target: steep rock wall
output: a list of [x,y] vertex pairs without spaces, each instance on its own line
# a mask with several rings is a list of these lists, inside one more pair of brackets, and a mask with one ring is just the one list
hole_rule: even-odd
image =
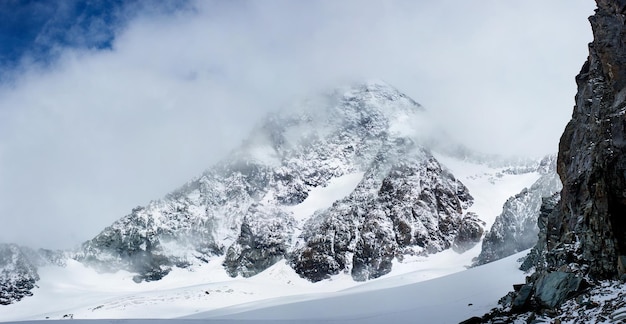
[[559,254],[554,263],[547,266],[552,269],[571,264],[570,268],[575,268],[594,278],[611,278],[617,276],[617,260],[619,255],[626,254],[626,93],[626,17],[624,13],[626,0],[598,0],[596,13],[590,18],[594,40],[589,46],[589,56],[576,79],[578,90],[573,115],[561,138],[557,163],[557,170],[564,186],[557,212],[551,214],[547,221],[548,237],[555,238],[547,241],[547,249],[553,254]]

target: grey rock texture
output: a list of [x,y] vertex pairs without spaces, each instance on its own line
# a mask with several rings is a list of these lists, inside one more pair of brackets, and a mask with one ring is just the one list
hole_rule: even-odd
[[556,171],[556,155],[549,155],[542,160],[536,170],[542,175],[530,188],[525,188],[517,195],[508,199],[504,205],[502,213],[496,218],[491,228],[484,238],[481,252],[474,265],[479,265],[491,262],[533,247],[537,242],[539,230],[537,223],[542,203],[542,198],[548,197],[561,190],[562,186]]
[[252,276],[258,273],[258,269],[265,269],[282,259],[289,249],[291,245],[291,239],[295,222],[292,216],[280,209],[275,207],[268,207],[253,205],[243,220],[239,237],[234,244],[230,246],[226,254],[224,265],[228,273],[233,277],[239,275],[246,277]]
[[464,217],[463,210],[470,206],[473,201],[466,187],[447,171],[426,151],[419,150],[414,152],[405,152],[393,163],[380,165],[370,170],[352,194],[316,215],[306,224],[302,236],[303,243],[294,251],[291,262],[296,272],[313,281],[318,281],[344,270],[350,271],[354,280],[365,280],[378,277],[390,272],[392,259],[403,255],[430,254],[450,248],[461,233],[467,236],[457,240],[468,245],[476,236],[466,234],[472,230],[460,231],[463,227],[481,231],[480,221],[474,217]]
[[596,279],[616,278],[618,256],[626,253],[626,173],[626,89],[626,30],[623,1],[607,0],[598,0],[596,13],[590,18],[594,40],[589,46],[589,57],[576,79],[578,91],[572,117],[561,138],[557,166],[564,187],[561,194],[561,201],[555,213],[549,214],[547,227],[549,240],[547,248],[554,257],[548,259],[548,271],[573,264],[570,268]]
[[537,279],[535,291],[534,295],[537,301],[544,307],[551,309],[563,303],[568,298],[580,292],[584,287],[585,283],[583,279],[571,273],[557,271],[544,274]]
[[512,310],[517,311],[525,310],[529,305],[534,289],[534,286],[531,284],[524,284],[521,288],[512,301],[512,305],[511,306]]

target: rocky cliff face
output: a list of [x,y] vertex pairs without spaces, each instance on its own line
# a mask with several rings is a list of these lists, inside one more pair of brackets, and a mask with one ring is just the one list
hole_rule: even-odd
[[349,196],[335,203],[329,208],[317,214],[306,223],[301,239],[301,244],[295,249],[291,261],[295,270],[303,276],[316,282],[344,270],[350,271],[355,280],[365,280],[378,277],[391,271],[391,261],[396,257],[400,258],[404,255],[423,255],[438,252],[451,247],[455,243],[461,246],[472,246],[479,242],[483,233],[482,225],[478,219],[462,212],[474,201],[466,188],[448,172],[426,151],[421,150],[414,152],[403,152],[402,156],[390,156],[397,160],[393,163],[380,163],[365,174],[364,178]]
[[561,194],[561,201],[556,212],[548,217],[548,236],[555,238],[548,241],[547,250],[560,255],[549,268],[554,269],[575,262],[574,268],[580,268],[583,274],[599,279],[614,278],[618,275],[617,261],[619,256],[626,254],[626,160],[626,17],[624,13],[626,2],[613,0],[598,0],[596,13],[590,19],[595,40],[589,45],[589,57],[576,79],[578,90],[573,115],[561,138],[557,166],[564,187]]

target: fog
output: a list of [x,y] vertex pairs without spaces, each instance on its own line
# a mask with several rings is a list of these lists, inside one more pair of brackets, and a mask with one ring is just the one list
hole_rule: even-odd
[[[594,2],[586,0],[441,1],[199,1],[182,8],[163,10],[140,10],[114,32],[110,48],[58,45],[54,60],[44,65],[25,57],[16,68],[1,72],[10,75],[0,86],[0,240],[38,247],[68,248],[87,240],[115,220],[129,213],[131,208],[159,198],[191,179],[236,147],[263,115],[302,97],[349,82],[370,78],[383,79],[423,105],[447,133],[474,149],[488,153],[536,156],[556,152],[559,138],[571,114],[576,90],[574,78],[587,56],[587,44],[592,38],[587,17],[593,13]],[[98,35],[98,24],[88,32]]]

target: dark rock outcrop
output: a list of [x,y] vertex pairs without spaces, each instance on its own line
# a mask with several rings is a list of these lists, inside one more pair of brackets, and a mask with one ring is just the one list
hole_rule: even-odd
[[275,207],[266,207],[257,205],[253,205],[243,221],[240,234],[235,243],[227,250],[224,265],[229,275],[234,276],[241,275],[245,277],[250,277],[266,269],[281,259],[284,258],[290,247],[293,230],[295,223],[292,216],[280,209]]
[[521,286],[521,287],[515,296],[512,300],[511,309],[514,311],[522,311],[527,309],[529,305],[534,289],[533,284],[526,284]]
[[18,301],[27,296],[32,296],[32,290],[36,287],[36,283],[40,278],[38,272],[38,267],[45,265],[51,265],[64,266],[66,259],[62,252],[41,249],[35,250],[25,247],[12,244],[0,244],[0,305],[7,305]]
[[479,219],[479,216],[469,211],[460,221],[457,234],[454,239],[452,247],[457,253],[462,253],[470,249],[480,242],[483,237],[484,232],[485,222]]
[[534,296],[541,306],[546,308],[551,309],[561,304],[568,298],[574,296],[584,288],[585,282],[581,277],[579,277],[572,273],[556,271],[544,274],[539,277],[536,282],[536,286]]
[[302,236],[304,245],[293,252],[292,264],[295,270],[301,275],[313,281],[318,281],[344,270],[350,271],[353,279],[360,281],[379,277],[391,271],[392,259],[406,255],[423,255],[438,252],[450,248],[456,243],[459,248],[465,249],[476,244],[482,234],[482,222],[473,215],[466,215],[462,212],[472,204],[473,200],[466,187],[440,165],[427,151],[419,151],[388,155],[398,159],[395,163],[385,164],[368,172],[352,194],[312,218],[306,225]]
[[547,249],[554,257],[548,257],[548,270],[553,270],[574,263],[570,268],[596,279],[608,279],[617,277],[617,261],[619,256],[626,254],[626,151],[626,18],[623,11],[624,1],[598,0],[596,12],[590,19],[594,40],[589,46],[589,56],[576,80],[578,87],[573,115],[561,138],[557,166],[558,171],[564,186],[557,212],[550,214],[547,227],[549,239]]

